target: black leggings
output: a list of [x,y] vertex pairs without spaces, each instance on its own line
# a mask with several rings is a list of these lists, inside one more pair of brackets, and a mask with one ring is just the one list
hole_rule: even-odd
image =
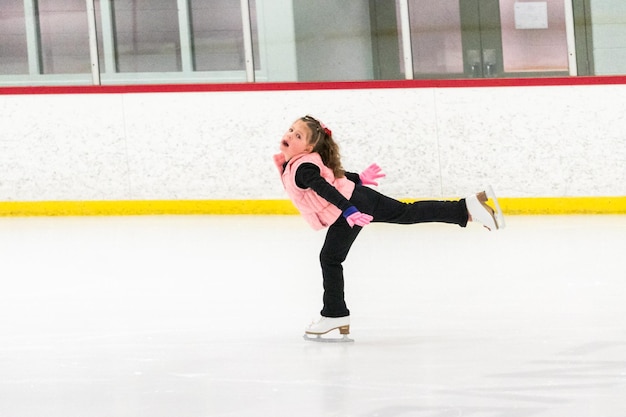
[[[373,222],[377,222],[401,224],[412,224],[430,222],[438,222],[454,224],[465,227],[468,221],[468,213],[464,199],[457,201],[420,201],[412,203],[404,203],[388,197],[368,187],[357,186],[350,200],[359,211],[373,216]],[[338,220],[329,227],[320,255],[324,290],[322,316],[329,317],[343,317],[350,314],[344,299],[344,281],[342,264],[346,258],[352,245],[362,228],[358,226],[350,227],[344,217],[340,216]]]

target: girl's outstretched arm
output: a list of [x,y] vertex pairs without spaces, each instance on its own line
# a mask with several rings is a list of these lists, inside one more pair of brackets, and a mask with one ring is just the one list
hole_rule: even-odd
[[321,175],[319,167],[311,163],[303,163],[297,168],[295,176],[296,185],[303,189],[310,188],[323,198],[343,211],[352,206],[352,203],[347,199],[334,187],[324,179]]
[[298,167],[296,174],[296,185],[301,188],[310,188],[320,196],[339,208],[350,227],[359,226],[364,226],[368,224],[373,220],[372,216],[361,212],[333,186],[324,179],[321,175],[319,167],[311,163],[304,163]]

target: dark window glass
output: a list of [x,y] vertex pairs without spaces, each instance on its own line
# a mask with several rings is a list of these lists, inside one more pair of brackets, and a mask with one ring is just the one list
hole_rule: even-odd
[[39,14],[39,28],[41,40],[41,53],[42,73],[47,74],[57,74],[86,73],[90,72],[90,62],[88,28],[86,9],[86,4],[84,0],[39,0],[38,4]]
[[28,62],[25,25],[23,0],[0,0],[0,74],[28,74]]
[[112,2],[114,18],[118,72],[175,72],[181,70],[180,40],[177,4],[177,0],[116,0]]
[[[245,57],[243,35],[243,27],[241,13],[241,2],[237,0],[190,0],[193,52],[196,71],[214,71],[245,70]],[[251,14],[255,68],[259,68],[259,61],[256,22],[256,13],[254,2],[250,1]]]

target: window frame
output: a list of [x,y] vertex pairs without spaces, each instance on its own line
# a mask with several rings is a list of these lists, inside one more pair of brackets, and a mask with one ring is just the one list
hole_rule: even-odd
[[[218,83],[239,82],[254,82],[258,80],[267,80],[267,74],[262,64],[259,69],[255,69],[252,34],[252,26],[250,18],[250,0],[240,0],[241,4],[244,42],[245,69],[226,71],[194,71],[193,66],[193,56],[190,17],[191,10],[188,0],[177,0],[182,71],[160,72],[118,72],[117,68],[114,29],[112,14],[111,0],[101,0],[99,10],[97,10],[95,0],[86,0],[86,18],[89,22],[87,35],[90,47],[90,64],[91,72],[75,74],[43,74],[41,37],[38,19],[37,0],[24,0],[24,10],[28,64],[28,74],[0,74],[0,86],[43,85],[110,85],[130,83],[134,84],[214,82]],[[95,17],[96,11],[100,13],[101,39],[98,40]],[[259,27],[259,45],[263,44],[263,34]]]
[[[257,21],[258,63],[254,59],[252,26],[250,11],[250,0],[240,0],[243,28],[245,69],[225,71],[194,71],[193,44],[191,29],[191,8],[189,0],[177,0],[180,43],[181,71],[163,72],[117,72],[113,11],[111,5],[114,0],[101,0],[96,11],[96,0],[86,0],[86,17],[100,25],[98,32],[95,26],[89,26],[90,62],[91,73],[69,74],[43,74],[41,35],[39,29],[37,6],[39,0],[24,0],[24,8],[28,64],[28,74],[0,74],[0,86],[45,85],[90,85],[207,83],[268,82],[299,82],[296,65],[297,57],[293,21],[289,22],[290,12],[285,6],[292,0],[273,1],[267,0],[255,0]],[[579,15],[584,12],[586,29],[591,26],[587,0],[568,0],[567,32],[570,55],[570,76],[583,75],[593,75],[593,58],[590,44],[591,30],[581,31]],[[401,63],[405,80],[415,79],[408,16],[408,0],[396,0],[396,8],[399,18],[400,34],[398,39],[401,49]],[[265,19],[269,15],[281,25],[267,25]],[[579,40],[581,33],[588,32],[586,40]],[[99,12],[99,20],[95,21],[95,14]]]

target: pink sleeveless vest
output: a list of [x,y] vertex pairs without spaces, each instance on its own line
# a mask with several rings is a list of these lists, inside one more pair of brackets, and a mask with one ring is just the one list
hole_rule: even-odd
[[335,178],[332,170],[324,165],[318,153],[308,153],[295,156],[288,162],[282,175],[281,178],[286,191],[292,201],[301,214],[313,229],[319,230],[329,226],[335,222],[341,214],[341,210],[320,196],[310,188],[306,189],[301,189],[296,185],[295,176],[297,168],[304,163],[312,163],[320,168],[321,176],[341,193],[347,200],[351,197],[355,187],[354,183],[346,178]]

